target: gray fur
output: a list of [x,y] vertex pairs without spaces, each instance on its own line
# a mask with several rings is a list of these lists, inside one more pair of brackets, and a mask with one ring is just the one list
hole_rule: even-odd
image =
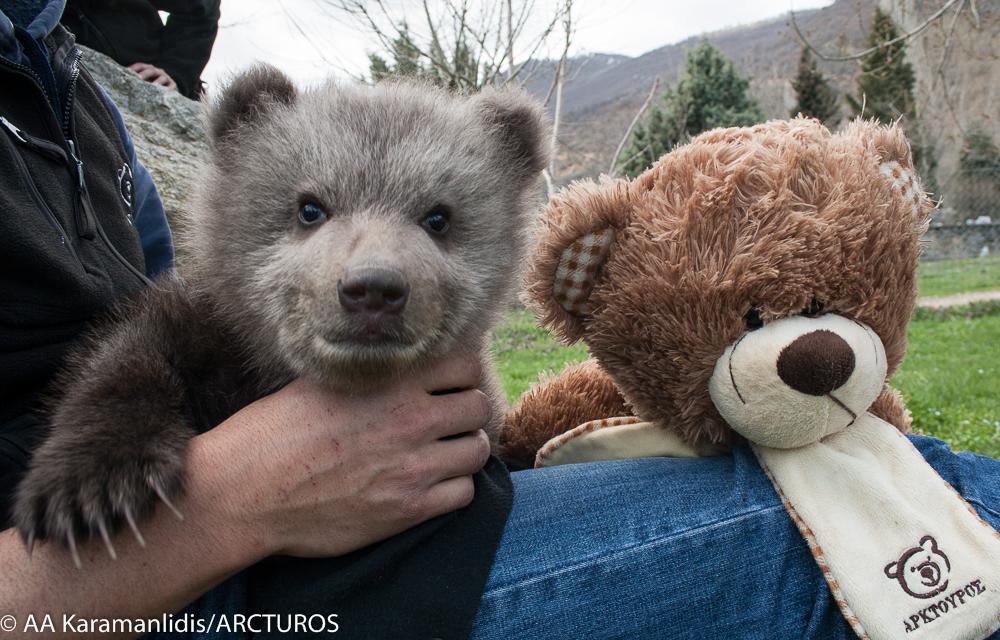
[[[262,66],[237,77],[208,116],[214,154],[182,234],[185,251],[184,279],[167,277],[92,336],[73,358],[61,380],[65,393],[54,405],[51,434],[38,450],[18,493],[14,521],[26,539],[84,540],[150,514],[161,492],[170,501],[183,490],[184,453],[190,437],[210,428],[255,399],[300,376],[346,390],[363,390],[394,376],[407,375],[443,354],[459,351],[485,353],[486,338],[509,302],[532,225],[538,174],[547,161],[546,122],[542,109],[520,92],[492,91],[465,99],[414,83],[383,83],[375,87],[329,85],[298,95],[281,72]],[[346,269],[371,266],[396,270],[406,277],[411,290],[406,308],[373,343],[360,339],[358,320],[339,306],[336,283]],[[426,212],[439,203],[452,209],[451,229],[444,239],[431,237],[420,224]],[[303,227],[296,216],[305,199],[322,205],[330,217],[321,226]],[[488,360],[482,386],[500,408],[506,405]]]

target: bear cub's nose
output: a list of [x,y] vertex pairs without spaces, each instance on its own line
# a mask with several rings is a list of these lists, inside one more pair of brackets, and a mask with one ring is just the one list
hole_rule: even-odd
[[827,330],[816,330],[798,337],[783,349],[778,357],[777,370],[779,377],[790,387],[805,394],[817,396],[825,395],[845,384],[853,372],[855,365],[855,353],[847,342],[834,332]]
[[405,307],[409,293],[409,286],[402,274],[397,271],[384,268],[367,267],[358,269],[348,269],[337,284],[338,296],[341,304],[346,311],[353,313],[362,313],[370,315],[383,314],[399,314]]

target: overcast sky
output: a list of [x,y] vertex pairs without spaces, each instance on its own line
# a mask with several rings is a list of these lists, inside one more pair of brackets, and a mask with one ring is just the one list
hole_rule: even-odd
[[[223,0],[219,34],[204,78],[212,87],[232,72],[259,60],[269,62],[282,69],[301,84],[309,84],[332,74],[342,78],[361,75],[367,71],[367,54],[378,50],[376,42],[351,18],[332,8],[329,0]],[[833,0],[624,0],[617,2],[594,0],[574,0],[575,32],[571,54],[618,53],[632,56],[700,34],[782,15],[790,9],[800,10],[831,5]],[[417,0],[384,0],[394,15],[411,16],[410,24],[420,24]],[[539,28],[556,0],[535,0]],[[554,37],[548,51],[540,52],[556,58],[560,45]]]

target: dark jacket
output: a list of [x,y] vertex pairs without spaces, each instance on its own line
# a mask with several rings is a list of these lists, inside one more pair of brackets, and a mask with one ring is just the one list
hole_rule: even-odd
[[[82,66],[71,34],[56,26],[63,2],[52,0],[33,22],[19,29],[0,11],[0,276],[0,524],[6,524],[10,495],[27,463],[29,453],[44,430],[37,414],[40,401],[69,348],[76,343],[87,325],[146,284],[146,276],[170,267],[172,250],[162,205],[147,171],[137,162],[119,113]],[[137,228],[145,228],[147,239],[144,247]]]
[[[217,32],[220,15],[220,0],[69,0],[61,22],[75,34],[78,42],[108,55],[124,66],[139,62],[150,63],[163,69],[177,82],[179,93],[196,100],[201,92],[200,76],[210,56]],[[171,14],[164,25],[157,11],[163,11]]]

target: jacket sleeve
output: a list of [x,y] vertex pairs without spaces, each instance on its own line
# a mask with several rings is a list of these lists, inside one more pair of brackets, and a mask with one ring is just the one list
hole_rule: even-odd
[[152,62],[165,70],[175,81],[181,94],[196,100],[200,94],[200,76],[210,57],[217,33],[220,16],[220,0],[158,0],[153,3],[157,9],[170,13],[162,32],[159,58]]
[[113,115],[130,161],[133,174],[134,192],[133,220],[140,239],[146,266],[146,275],[151,278],[173,268],[174,249],[172,235],[161,199],[149,172],[137,159],[132,139],[128,133],[121,115],[111,99],[102,89],[103,95]]

